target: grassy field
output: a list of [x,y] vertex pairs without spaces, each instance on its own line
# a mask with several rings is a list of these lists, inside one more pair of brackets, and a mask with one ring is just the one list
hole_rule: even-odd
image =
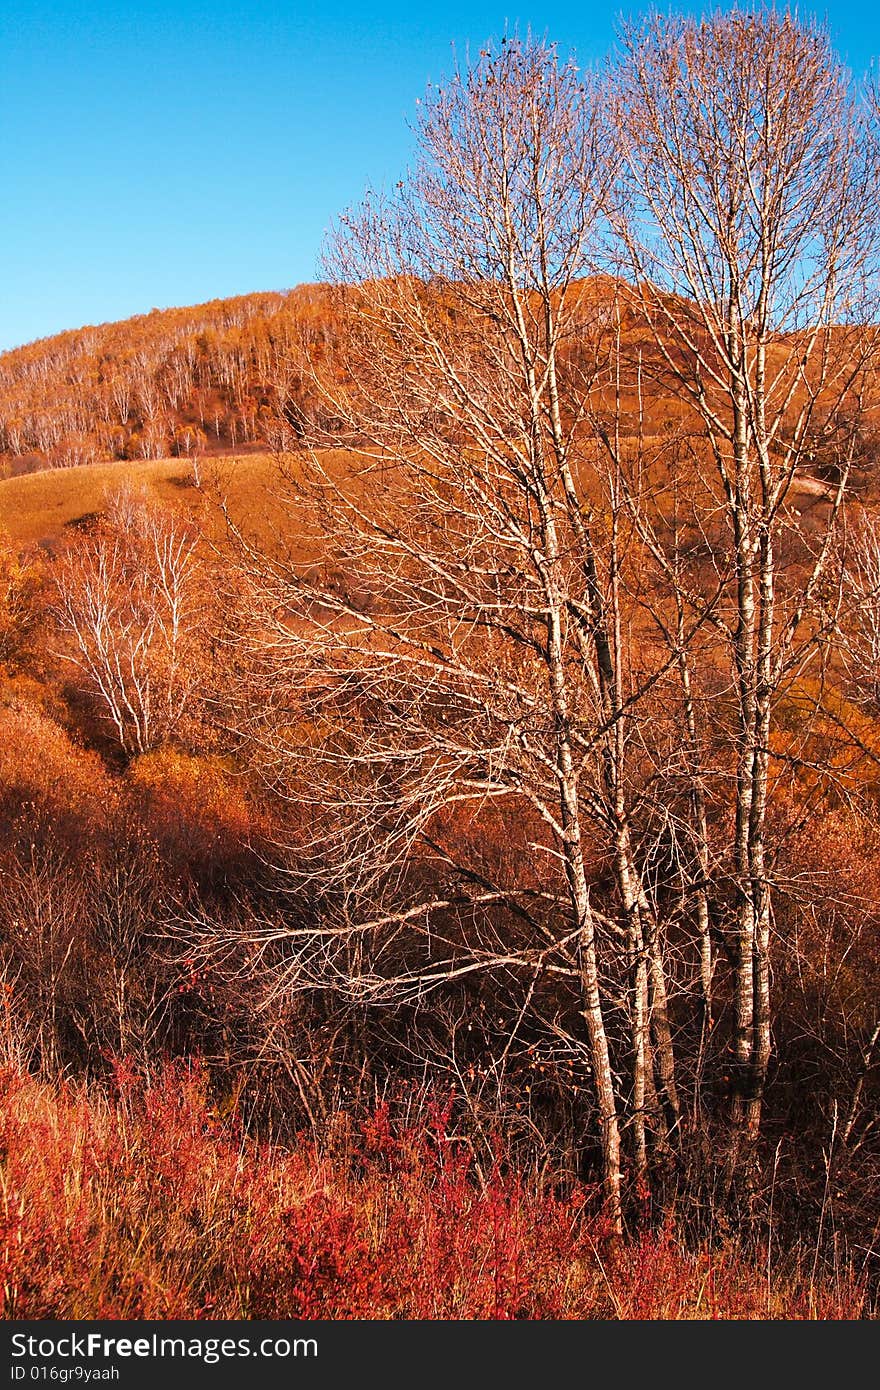
[[[199,516],[207,534],[216,540],[225,532],[224,503],[234,524],[242,528],[261,549],[276,550],[286,545],[300,552],[297,521],[276,458],[267,452],[211,457],[200,462],[200,487],[195,484],[192,461],[184,458],[111,462],[40,471],[0,481],[0,529],[21,546],[37,545],[52,548],[68,529],[85,524],[105,510],[108,494],[125,485]],[[809,511],[827,504],[828,485],[813,479],[797,478],[793,490],[798,508]],[[352,473],[351,455],[341,450],[327,450],[321,458],[329,476],[339,479]]]
[[232,519],[264,544],[295,535],[295,523],[282,492],[283,485],[275,459],[268,453],[204,460],[200,468],[200,488],[195,485],[192,462],[184,458],[106,463],[41,471],[0,481],[0,526],[17,544],[51,546],[70,528],[84,524],[104,511],[108,495],[124,484],[201,517],[215,538],[225,527],[220,502],[225,501]]

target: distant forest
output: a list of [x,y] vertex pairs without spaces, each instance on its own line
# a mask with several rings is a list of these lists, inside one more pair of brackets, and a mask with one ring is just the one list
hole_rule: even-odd
[[46,468],[66,467],[109,459],[143,459],[223,452],[276,442],[284,429],[296,433],[314,405],[304,368],[306,358],[319,356],[333,343],[334,325],[325,288],[306,285],[286,293],[253,294],[187,308],[154,311],[128,320],[65,332],[0,355],[0,476]]

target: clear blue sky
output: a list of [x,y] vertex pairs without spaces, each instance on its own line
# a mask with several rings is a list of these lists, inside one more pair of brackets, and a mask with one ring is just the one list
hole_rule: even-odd
[[[459,54],[516,24],[548,36],[589,64],[613,46],[616,6],[594,6],[590,0],[502,0],[498,3],[407,0],[273,2],[72,0],[0,0],[0,350],[62,329],[253,290],[284,288],[316,277],[322,237],[335,213],[358,199],[366,184],[393,181],[407,164],[415,99],[449,69],[453,42]],[[880,49],[880,27],[874,6],[850,0],[817,12],[828,20],[842,56],[860,73]],[[630,16],[648,7],[625,5]]]

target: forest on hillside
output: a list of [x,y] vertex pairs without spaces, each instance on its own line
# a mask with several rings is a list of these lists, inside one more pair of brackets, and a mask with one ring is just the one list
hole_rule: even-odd
[[323,286],[304,286],[286,293],[254,294],[181,309],[156,310],[123,322],[75,329],[0,355],[0,476],[114,459],[127,460],[223,453],[260,443],[274,445],[290,434],[302,434],[302,423],[320,403],[309,395],[308,363],[333,342],[334,327],[329,297]]
[[[619,56],[589,75],[544,41],[506,37],[426,94],[411,172],[339,218],[319,286],[172,311],[59,336],[0,356],[0,749],[0,1045],[3,1310],[11,1317],[848,1318],[877,1315],[880,1253],[880,322],[880,110],[875,92],[856,90],[821,28],[788,13],[654,17],[623,31]],[[70,464],[118,469],[99,506],[53,522],[52,491]],[[272,492],[258,525],[228,489],[227,455],[272,452]],[[46,531],[25,546],[3,501],[39,470]],[[181,460],[160,499],[145,463],[171,453]]]

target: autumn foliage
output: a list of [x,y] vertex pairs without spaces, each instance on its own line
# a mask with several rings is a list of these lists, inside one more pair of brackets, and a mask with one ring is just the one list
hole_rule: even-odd
[[243,448],[296,431],[315,406],[307,383],[309,363],[321,357],[334,334],[322,286],[305,286],[286,293],[248,295],[184,309],[156,310],[120,323],[85,327],[15,349],[0,356],[0,475],[47,467],[68,467],[108,459],[154,459],[172,455],[191,457]]
[[[504,40],[427,101],[412,181],[345,216],[328,262],[334,283],[202,305],[59,335],[0,357],[0,504],[31,509],[0,531],[0,1278],[7,1318],[852,1318],[877,1314],[880,1216],[880,709],[879,332],[873,322],[876,111],[859,112],[825,38],[790,15],[731,13],[698,25],[678,16],[630,32],[610,101],[547,44]],[[694,173],[707,152],[712,196]],[[759,198],[755,162],[775,191]]]
[[307,1136],[282,1147],[243,1139],[238,1115],[221,1113],[199,1068],[170,1065],[147,1081],[121,1061],[107,1097],[91,1096],[79,1085],[46,1088],[8,1065],[2,1072],[4,1189],[0,1206],[2,1315],[8,1318],[622,1318],[853,1318],[865,1311],[865,1286],[850,1278],[812,1280],[807,1262],[746,1263],[727,1241],[685,1250],[667,1227],[622,1248],[609,1245],[590,1187],[561,1192],[511,1171],[499,1153],[488,1171],[478,1168],[465,1135],[455,1134],[450,1105],[415,1096],[408,1124],[394,1127],[382,1102],[334,1148],[319,1147]]

